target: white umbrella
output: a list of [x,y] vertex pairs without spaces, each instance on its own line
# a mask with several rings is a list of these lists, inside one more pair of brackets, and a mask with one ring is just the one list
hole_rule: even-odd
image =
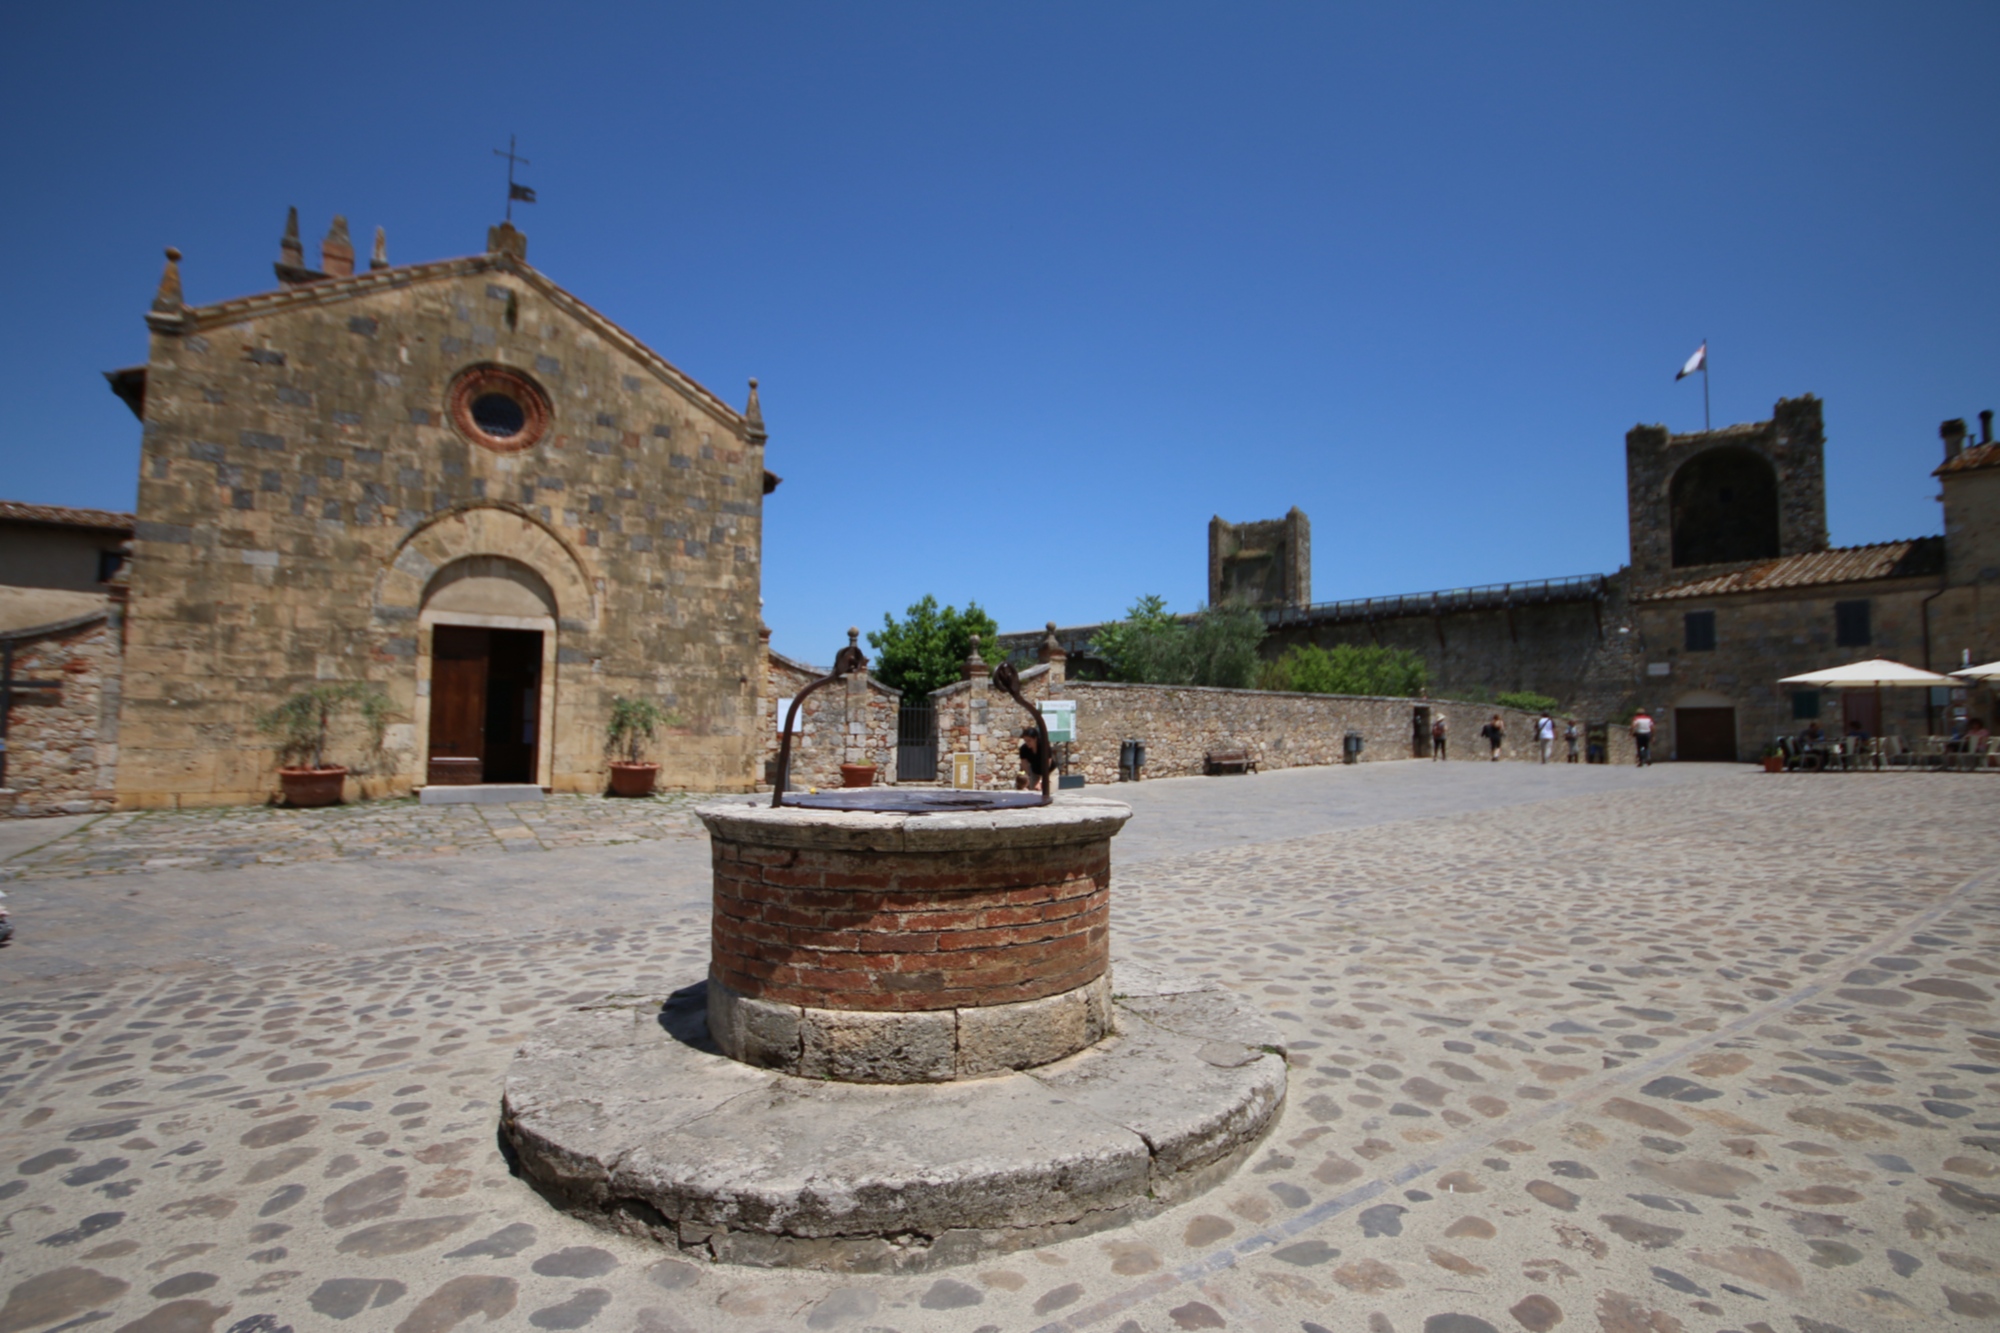
[[1835,688],[1876,688],[1954,686],[1960,683],[1952,677],[1912,667],[1886,659],[1874,659],[1843,666],[1781,678],[1780,683]]
[[1837,689],[1873,689],[1876,697],[1875,712],[1878,722],[1881,715],[1880,692],[1882,688],[1955,686],[1960,683],[1954,678],[1885,659],[1872,659],[1839,667],[1782,678],[1779,683]]
[[2000,680],[2000,659],[1986,664],[1966,667],[1951,674],[1975,681],[1985,681]]

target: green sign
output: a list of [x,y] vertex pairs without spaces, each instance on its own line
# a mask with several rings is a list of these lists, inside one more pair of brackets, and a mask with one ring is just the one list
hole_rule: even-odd
[[1076,738],[1076,701],[1049,700],[1041,704],[1040,709],[1051,743],[1062,743],[1073,742]]

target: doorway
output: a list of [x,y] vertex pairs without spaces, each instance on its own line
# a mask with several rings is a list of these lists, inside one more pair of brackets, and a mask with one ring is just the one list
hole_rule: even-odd
[[1879,695],[1875,691],[1847,690],[1842,692],[1843,706],[1843,722],[1847,732],[1851,734],[1853,726],[1857,721],[1869,737],[1873,738],[1881,736],[1881,711]]
[[1678,761],[1709,762],[1736,762],[1737,754],[1735,711],[1733,707],[1675,708],[1675,756]]
[[1412,720],[1412,735],[1413,757],[1419,759],[1431,757],[1431,731],[1430,708],[1426,704],[1413,707]]
[[486,783],[531,783],[536,782],[543,645],[541,631],[494,629],[438,624],[433,628],[429,749],[429,782],[439,785]]

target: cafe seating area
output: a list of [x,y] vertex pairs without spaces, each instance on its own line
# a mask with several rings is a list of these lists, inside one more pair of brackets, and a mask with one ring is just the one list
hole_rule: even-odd
[[1894,735],[1876,738],[1829,738],[1815,741],[1793,736],[1778,736],[1773,743],[1787,771],[1813,772],[1900,771],[2000,772],[2000,738],[1958,739],[1942,736],[1927,736],[1909,740]]

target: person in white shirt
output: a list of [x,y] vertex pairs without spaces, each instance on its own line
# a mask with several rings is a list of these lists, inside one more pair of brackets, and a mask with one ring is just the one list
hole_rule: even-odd
[[1536,724],[1536,735],[1539,745],[1541,763],[1546,764],[1551,760],[1555,735],[1555,728],[1552,718],[1546,713],[1542,713]]
[[1650,745],[1654,730],[1654,721],[1645,710],[1641,709],[1633,718],[1630,727],[1635,744],[1635,762],[1637,766],[1650,766]]

